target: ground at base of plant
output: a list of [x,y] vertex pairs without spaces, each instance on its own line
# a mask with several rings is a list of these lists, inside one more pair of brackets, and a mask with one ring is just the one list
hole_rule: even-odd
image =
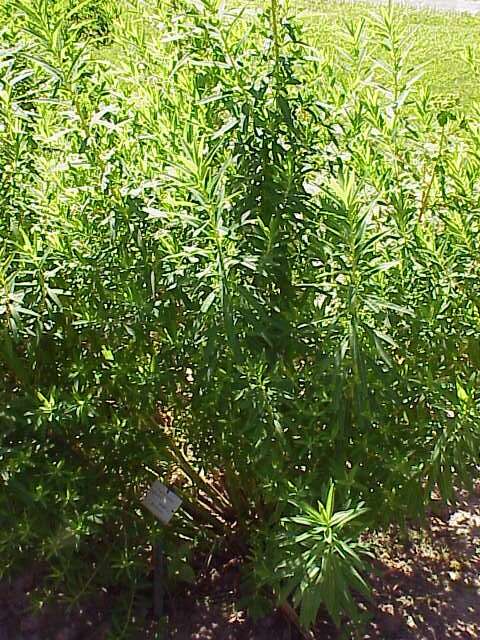
[[[359,637],[365,640],[477,640],[480,635],[480,485],[478,483],[470,496],[462,494],[454,508],[443,508],[429,518],[423,528],[412,527],[404,538],[394,531],[373,537],[372,542],[376,559],[371,580],[373,587],[373,604],[365,606],[365,613],[372,617]],[[199,558],[196,584],[168,598],[168,617],[163,636],[169,640],[296,640],[299,634],[287,624],[278,613],[254,622],[241,604],[243,579],[242,560],[219,555],[208,562]],[[51,605],[34,614],[30,609],[30,595],[35,589],[36,576],[26,572],[11,583],[0,583],[0,640],[107,640],[119,636],[112,635],[110,615],[115,599],[114,592],[100,594],[76,610],[68,611],[60,605]],[[313,636],[323,640],[338,640],[339,634],[326,619],[320,619]],[[160,638],[157,626],[148,615],[149,622],[135,635],[127,635],[123,638]]]

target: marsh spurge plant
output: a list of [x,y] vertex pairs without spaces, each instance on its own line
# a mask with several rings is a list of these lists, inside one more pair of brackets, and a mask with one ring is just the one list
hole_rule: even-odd
[[[470,482],[478,461],[479,281],[479,127],[475,116],[461,113],[453,101],[432,99],[426,81],[417,86],[422,69],[410,69],[404,46],[410,36],[392,5],[345,29],[335,55],[304,41],[300,28],[274,0],[264,12],[228,11],[217,0],[167,3],[131,1],[74,4],[69,0],[34,0],[6,9],[0,56],[0,152],[2,161],[0,275],[1,422],[0,467],[2,481],[0,543],[5,573],[38,558],[51,568],[47,589],[59,581],[72,604],[99,586],[116,583],[126,595],[127,620],[114,621],[118,638],[146,591],[149,544],[160,535],[169,559],[170,582],[192,580],[191,555],[219,540],[250,557],[256,602],[298,608],[301,626],[312,625],[322,605],[338,624],[355,615],[354,598],[365,595],[366,554],[359,532],[385,527],[425,512],[433,489],[452,500],[455,486]],[[140,495],[156,476],[173,485],[183,500],[183,510],[170,529],[162,529],[139,506]]]

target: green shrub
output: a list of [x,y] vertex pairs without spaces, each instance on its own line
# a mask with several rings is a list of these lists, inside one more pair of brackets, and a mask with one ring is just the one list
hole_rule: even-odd
[[[20,1],[3,34],[0,68],[0,155],[2,162],[0,276],[1,421],[0,468],[2,476],[0,546],[6,572],[35,557],[49,561],[52,580],[64,581],[73,600],[95,585],[113,581],[127,586],[132,599],[145,578],[149,543],[161,534],[175,575],[190,575],[187,562],[192,550],[214,537],[235,546],[235,531],[249,532],[253,568],[263,593],[299,606],[301,623],[311,625],[322,602],[338,624],[344,615],[354,616],[353,594],[365,590],[359,533],[424,513],[436,486],[448,501],[455,486],[469,482],[478,460],[479,282],[479,215],[480,135],[478,113],[462,114],[457,105],[434,100],[416,85],[422,70],[409,68],[405,50],[409,35],[391,6],[356,24],[347,24],[335,59],[304,43],[298,26],[273,1],[265,13],[229,13],[214,0],[168,4],[140,1],[101,4],[108,19],[108,38],[83,20],[95,15],[91,3]],[[140,507],[140,495],[156,475],[178,486],[185,505],[173,528],[162,531]],[[271,540],[280,540],[277,554],[266,553]],[[333,479],[341,511],[333,512]]]

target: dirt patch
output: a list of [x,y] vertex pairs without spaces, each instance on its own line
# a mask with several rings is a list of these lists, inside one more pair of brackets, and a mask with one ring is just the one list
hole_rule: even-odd
[[[462,495],[455,509],[431,516],[424,528],[410,528],[407,540],[394,531],[374,537],[373,544],[376,560],[370,581],[373,586],[373,604],[360,603],[368,620],[361,638],[367,640],[478,640],[480,636],[480,483],[471,496]],[[151,618],[139,634],[123,638],[165,638],[169,640],[298,640],[299,634],[278,614],[272,614],[254,622],[243,605],[245,566],[241,559],[217,556],[208,562],[199,561],[195,585],[166,599],[167,622],[159,627]],[[29,571],[12,582],[0,582],[0,640],[105,640],[111,637],[110,619],[113,595],[102,592],[88,603],[69,610],[60,605],[49,605],[36,612],[31,611],[31,594],[42,579],[41,571]],[[326,618],[321,618],[313,635],[320,640],[338,640],[340,635]]]
[[41,584],[43,579],[42,570],[37,568],[24,573],[12,582],[0,582],[0,640],[106,640],[110,626],[106,620],[110,605],[108,593],[104,592],[96,594],[95,599],[87,603],[69,609],[62,603],[52,603],[36,611],[32,606],[31,596],[37,586]]
[[169,622],[167,639],[172,640],[240,640],[289,640],[298,637],[279,614],[270,615],[254,622],[241,604],[244,591],[245,568],[241,559],[223,560],[216,558],[212,566],[206,567],[201,571],[195,586],[180,598],[172,599],[169,603]]
[[474,494],[469,497],[463,495],[454,511],[446,511],[440,516],[431,516],[425,528],[416,528],[409,531],[408,541],[400,543],[393,534],[377,538],[375,547],[377,554],[377,574],[372,578],[376,608],[372,612],[374,617],[368,628],[365,639],[389,638],[401,640],[417,639],[434,640],[467,639],[478,640],[480,636],[480,485],[476,486]]

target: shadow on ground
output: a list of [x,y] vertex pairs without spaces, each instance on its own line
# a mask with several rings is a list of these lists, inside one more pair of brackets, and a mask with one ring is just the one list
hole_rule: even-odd
[[[480,483],[470,497],[462,495],[455,509],[430,517],[426,527],[410,529],[407,542],[400,542],[395,532],[375,536],[372,541],[376,559],[371,581],[373,588],[373,604],[360,603],[369,619],[360,638],[367,640],[478,640],[480,636]],[[196,585],[167,601],[168,623],[161,634],[151,619],[137,636],[124,636],[124,640],[159,638],[164,637],[169,640],[298,640],[299,634],[278,614],[270,615],[254,622],[241,604],[245,570],[241,560],[217,557],[211,564],[199,566]],[[37,612],[32,612],[30,597],[42,575],[30,570],[10,583],[0,583],[0,640],[98,640],[117,639],[111,631],[110,616],[114,595],[102,592],[94,599],[70,611],[59,605],[50,605]],[[338,640],[340,635],[326,618],[320,618],[313,637],[323,640]]]

